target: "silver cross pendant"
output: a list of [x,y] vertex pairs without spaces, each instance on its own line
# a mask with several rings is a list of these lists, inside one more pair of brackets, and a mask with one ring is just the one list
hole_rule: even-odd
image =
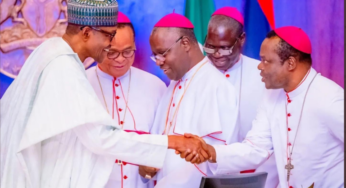
[[285,165],[285,169],[287,170],[287,181],[289,181],[290,175],[290,171],[295,168],[294,167],[291,163],[291,160],[290,158],[287,165]]

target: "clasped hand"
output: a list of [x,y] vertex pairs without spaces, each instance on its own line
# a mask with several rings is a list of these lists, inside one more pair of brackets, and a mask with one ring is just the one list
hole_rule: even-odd
[[[188,162],[190,162],[193,164],[199,164],[206,161],[207,160],[211,160],[212,158],[210,147],[212,146],[206,144],[206,142],[201,138],[195,135],[189,134],[188,133],[183,136],[171,135],[168,136],[168,148],[170,149],[174,149],[176,154],[183,158]],[[157,172],[160,169],[152,168],[153,167],[140,166],[139,169],[139,174],[143,177],[150,179],[154,176],[155,176]]]
[[207,160],[209,160],[211,156],[207,145],[203,139],[195,135],[189,134],[185,134],[183,138],[183,136],[179,136],[179,137],[182,141],[177,144],[175,148],[170,148],[176,150],[175,153],[180,155],[180,157],[185,159],[188,162],[190,162],[194,164],[199,164],[206,161]]

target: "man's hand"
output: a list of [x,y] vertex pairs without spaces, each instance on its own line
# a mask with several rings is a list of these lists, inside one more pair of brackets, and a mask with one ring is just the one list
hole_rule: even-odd
[[[206,160],[209,160],[209,162],[216,163],[216,152],[214,147],[208,144],[207,145],[207,151],[210,156],[210,158]],[[184,152],[186,153],[182,153],[178,151],[176,151],[176,154],[180,154],[181,159],[182,158],[185,158],[186,161],[195,164],[196,162],[195,157],[190,153]],[[195,135],[189,134],[190,133],[186,133],[183,135],[187,138],[193,138],[191,137],[197,138],[203,140],[203,139]],[[204,162],[206,161],[202,161],[200,162]],[[199,164],[198,162],[197,164]]]
[[147,179],[150,179],[155,176],[157,172],[160,169],[158,169],[151,167],[143,166],[139,166],[139,174],[143,177]]
[[198,164],[207,160],[210,158],[210,153],[209,155],[207,145],[203,139],[197,136],[192,135],[183,137],[184,136],[169,135],[168,138],[168,145],[169,149],[175,149],[177,154],[181,154],[181,156],[189,156],[189,158],[188,158],[190,162]]
[[[211,157],[207,160],[209,160],[209,162],[214,163],[216,163],[216,152],[214,147],[208,144],[207,143],[208,153],[209,153]],[[193,164],[197,163],[194,161],[194,157],[190,154],[180,153],[180,157],[182,158],[186,158],[184,159],[188,162],[194,163]],[[177,154],[179,153],[177,152],[176,152]],[[204,162],[206,161],[201,161]],[[197,164],[199,164],[198,162]]]

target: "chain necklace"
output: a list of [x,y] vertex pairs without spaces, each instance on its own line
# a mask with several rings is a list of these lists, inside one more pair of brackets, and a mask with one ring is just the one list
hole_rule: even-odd
[[[187,86],[184,90],[183,94],[179,101],[175,111],[174,112],[171,120],[170,122],[169,119],[170,109],[172,104],[175,91],[177,86],[179,82],[176,84],[173,90],[171,98],[170,103],[168,106],[168,108],[166,116],[166,120],[164,132],[161,134],[169,134],[169,132],[172,126],[173,121],[176,119],[178,110],[179,110],[180,105],[183,98],[193,79],[197,73],[207,62],[204,62],[196,71],[191,78]],[[169,122],[169,127],[167,132],[167,126],[168,120]]]
[[[118,120],[118,123],[121,128],[123,128],[124,124],[125,124],[124,119],[125,121],[126,114],[128,107],[129,95],[130,91],[131,77],[131,67],[129,70],[129,82],[128,86],[127,99],[124,98],[125,102],[126,105],[123,118],[123,121]],[[95,69],[95,71],[98,81],[102,95],[105,106],[108,113],[109,114],[110,114],[108,108],[107,102],[106,102],[103,90],[99,77],[97,70],[97,66]],[[114,92],[113,94],[113,103],[114,101]],[[113,108],[113,114],[114,112],[114,106]],[[120,79],[119,82],[120,84]],[[121,84],[120,86],[122,87]],[[124,93],[123,96],[124,97]],[[113,86],[114,88],[114,85]]]
[[[305,94],[301,110],[300,115],[298,122],[297,130],[296,132],[292,146],[292,147],[291,151],[289,147],[288,146],[289,153],[287,165],[285,165],[285,169],[287,170],[287,182],[289,182],[290,176],[290,172],[294,167],[294,166],[291,162],[292,155],[296,140],[298,131],[299,129],[302,117],[306,99],[308,92],[312,83],[318,74],[317,72],[308,86],[307,90]],[[287,118],[287,102],[285,102],[286,106],[285,111],[286,109],[286,120]],[[288,129],[288,121],[286,121],[287,127],[287,131]]]

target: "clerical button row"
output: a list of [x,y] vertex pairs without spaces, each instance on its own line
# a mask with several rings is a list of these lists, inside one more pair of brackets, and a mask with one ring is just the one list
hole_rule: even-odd
[[[119,165],[124,165],[124,167],[127,163],[123,161],[119,160],[116,159],[115,163],[117,163]],[[128,177],[125,175],[122,177],[126,180]]]
[[[289,113],[286,115],[289,117],[291,117],[291,114]],[[291,128],[288,127],[288,131],[291,131]]]

